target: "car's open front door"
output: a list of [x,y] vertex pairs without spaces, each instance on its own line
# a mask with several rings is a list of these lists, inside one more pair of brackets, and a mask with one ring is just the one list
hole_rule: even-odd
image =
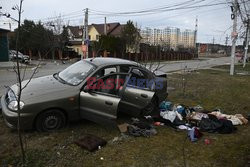
[[127,82],[124,87],[122,96],[120,104],[120,108],[128,114],[133,116],[137,116],[140,115],[141,111],[151,102],[155,94],[155,92],[151,90],[151,86],[152,88],[154,83],[153,81],[151,85],[146,83],[151,79],[145,71],[135,68],[130,71],[129,77],[127,78]]
[[[105,125],[114,125],[116,122],[118,106],[120,101],[119,91],[116,87],[116,83],[115,83],[118,76],[117,74],[113,74],[104,77],[97,80],[97,82],[93,84],[92,88],[88,88],[88,90],[82,90],[80,93],[80,116],[85,119],[87,119],[94,122]],[[89,86],[87,85],[86,84],[85,88]],[[94,87],[93,87],[94,84],[96,86]]]

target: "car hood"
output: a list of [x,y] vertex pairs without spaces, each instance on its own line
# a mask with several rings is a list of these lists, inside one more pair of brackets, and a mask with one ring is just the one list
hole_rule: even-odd
[[[32,79],[29,83],[28,82],[28,80],[23,81],[22,83],[22,87],[24,88],[22,92],[21,99],[25,101],[31,98],[38,97],[46,95],[51,95],[57,93],[55,92],[70,90],[68,89],[72,89],[73,86],[68,85],[60,82],[53,77],[53,75],[48,75],[50,76],[46,76]],[[12,86],[11,88],[17,95],[18,88],[17,84],[16,84]],[[29,84],[25,87],[23,87],[27,84],[28,83]]]

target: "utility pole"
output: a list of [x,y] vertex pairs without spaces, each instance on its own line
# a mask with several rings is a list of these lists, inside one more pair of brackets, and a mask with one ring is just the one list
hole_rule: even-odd
[[198,50],[196,46],[197,41],[197,37],[198,25],[198,17],[196,16],[195,26],[194,39],[194,46],[195,52],[196,50],[199,58],[199,48],[198,46]]
[[[84,54],[85,52],[85,58],[88,58],[88,48],[89,42],[88,27],[88,8],[86,8],[85,13],[84,26],[83,30],[82,45],[82,50]],[[83,55],[82,58],[80,59],[83,59]]]
[[227,34],[225,41],[225,45],[226,47],[225,52],[226,50],[226,56],[228,56],[228,42],[229,38]]
[[228,35],[226,36],[225,45],[228,46],[228,42],[229,38]]
[[245,49],[244,56],[243,65],[243,69],[246,65],[246,61],[248,56],[247,57],[248,51],[249,39],[250,29],[249,31],[250,27],[249,29],[250,24],[249,26],[250,22],[250,20],[248,17],[247,24],[246,34],[245,43]]
[[107,25],[106,16],[104,19],[104,35],[107,35]]
[[231,37],[232,37],[232,41],[231,56],[230,74],[230,75],[234,75],[234,71],[235,57],[236,43],[238,34],[237,31],[237,17],[238,11],[238,7],[237,3],[238,4],[237,0],[234,0],[233,7],[233,15],[232,13],[231,17],[233,20],[233,31]]

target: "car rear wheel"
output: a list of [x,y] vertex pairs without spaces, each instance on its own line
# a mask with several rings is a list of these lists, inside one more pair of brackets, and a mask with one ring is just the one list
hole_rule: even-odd
[[65,126],[66,119],[64,114],[61,111],[57,110],[50,110],[45,112],[44,112],[39,115],[36,120],[35,125],[36,129],[41,132],[45,132],[54,131],[59,129]]

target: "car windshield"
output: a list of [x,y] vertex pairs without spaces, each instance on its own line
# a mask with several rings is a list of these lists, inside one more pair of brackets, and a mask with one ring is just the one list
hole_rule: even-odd
[[70,66],[61,72],[59,74],[59,78],[69,84],[74,86],[80,84],[95,68],[94,66],[87,62],[83,60],[80,61]]
[[[16,55],[16,51],[15,50],[11,50],[10,53]],[[19,51],[18,54],[20,56],[24,55]]]

